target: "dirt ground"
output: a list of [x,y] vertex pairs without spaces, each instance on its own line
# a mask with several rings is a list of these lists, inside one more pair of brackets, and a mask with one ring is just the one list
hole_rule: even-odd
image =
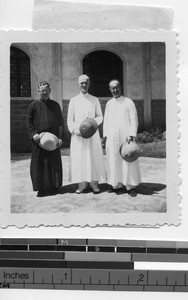
[[63,170],[63,185],[59,194],[54,196],[49,196],[40,198],[36,197],[36,192],[33,192],[31,182],[29,170],[30,162],[30,155],[24,156],[18,155],[12,159],[11,168],[11,213],[57,213],[61,212],[66,213],[115,213],[150,212],[166,212],[166,176],[165,167],[166,163],[165,159],[151,158],[145,158],[143,157],[139,158],[142,178],[142,182],[137,189],[138,195],[134,198],[130,197],[126,192],[119,195],[107,193],[107,184],[101,184],[100,186],[101,194],[94,195],[89,186],[84,194],[77,195],[75,192],[77,185],[69,183],[68,179],[69,169],[69,156],[62,156]]
[[119,195],[107,193],[107,184],[101,184],[100,186],[101,194],[94,195],[89,186],[85,193],[78,195],[75,192],[77,185],[70,184],[68,180],[69,168],[69,156],[62,156],[63,170],[63,185],[61,189],[60,194],[41,198],[36,197],[36,192],[33,193],[29,170],[30,162],[30,155],[17,155],[12,159],[11,166],[11,213],[18,213],[70,213],[126,213],[141,212],[166,212],[166,159],[150,158],[139,157],[142,178],[142,182],[137,189],[138,195],[134,198],[130,197],[126,192]]

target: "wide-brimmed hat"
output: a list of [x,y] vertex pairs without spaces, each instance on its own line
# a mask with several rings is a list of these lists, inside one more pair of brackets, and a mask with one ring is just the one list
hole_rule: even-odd
[[39,146],[44,149],[48,151],[54,151],[57,147],[59,141],[57,137],[53,134],[49,132],[43,132],[39,134],[40,139]]
[[120,148],[119,151],[121,156],[124,160],[128,162],[132,162],[136,160],[140,155],[141,152],[139,147],[136,142],[130,141],[129,143],[127,142],[123,143]]
[[88,118],[82,122],[79,128],[80,132],[82,137],[87,139],[88,138],[92,137],[95,133],[97,131],[98,125],[96,121],[94,121],[96,120],[92,118]]

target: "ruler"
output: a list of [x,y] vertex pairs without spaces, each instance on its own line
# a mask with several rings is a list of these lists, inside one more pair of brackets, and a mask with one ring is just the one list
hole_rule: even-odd
[[162,241],[124,240],[80,239],[0,239],[0,288],[9,289],[48,289],[77,290],[99,290],[122,291],[135,291],[188,292],[188,242]]

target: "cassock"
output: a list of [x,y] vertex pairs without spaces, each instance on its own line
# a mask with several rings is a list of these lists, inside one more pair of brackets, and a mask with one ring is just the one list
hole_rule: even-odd
[[131,99],[121,96],[118,98],[113,98],[107,102],[104,118],[103,130],[103,134],[106,138],[107,136],[106,145],[107,171],[107,183],[113,186],[117,186],[118,183],[122,183],[126,186],[137,186],[141,181],[139,163],[138,159],[133,162],[127,162],[123,160],[119,152],[120,147],[123,143],[127,141],[129,136],[136,137],[137,133],[138,121],[137,112],[134,103]]
[[105,182],[105,171],[104,164],[103,155],[99,132],[97,129],[96,133],[90,138],[86,139],[73,133],[74,129],[79,129],[81,123],[87,118],[94,118],[99,126],[102,122],[103,118],[99,100],[95,97],[89,94],[84,94],[80,93],[80,94],[76,96],[71,99],[69,105],[67,122],[69,131],[72,133],[71,139],[70,152],[70,180],[72,183],[97,181],[101,182]]
[[30,173],[34,191],[37,191],[54,187],[60,187],[62,184],[62,165],[60,152],[60,148],[58,148],[53,151],[48,151],[43,149],[33,140],[33,136],[38,133],[39,134],[42,132],[48,132],[52,133],[58,137],[58,138],[62,138],[60,128],[63,128],[63,119],[61,110],[59,104],[50,99],[46,101],[41,100],[37,100],[32,102],[28,110],[27,127],[32,143],[32,155],[30,167]]

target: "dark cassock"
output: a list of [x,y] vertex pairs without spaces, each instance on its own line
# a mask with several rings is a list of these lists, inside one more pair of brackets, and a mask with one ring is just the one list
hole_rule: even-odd
[[28,111],[27,126],[28,132],[32,142],[32,155],[30,167],[30,173],[34,191],[38,191],[52,188],[53,187],[57,188],[61,187],[62,183],[62,164],[61,159],[60,148],[58,148],[53,151],[48,151],[43,149],[33,140],[33,136],[42,132],[49,132],[55,135],[60,139],[63,139],[63,118],[62,113],[60,107],[58,103],[50,99],[46,101],[40,100],[33,101],[29,107]]

